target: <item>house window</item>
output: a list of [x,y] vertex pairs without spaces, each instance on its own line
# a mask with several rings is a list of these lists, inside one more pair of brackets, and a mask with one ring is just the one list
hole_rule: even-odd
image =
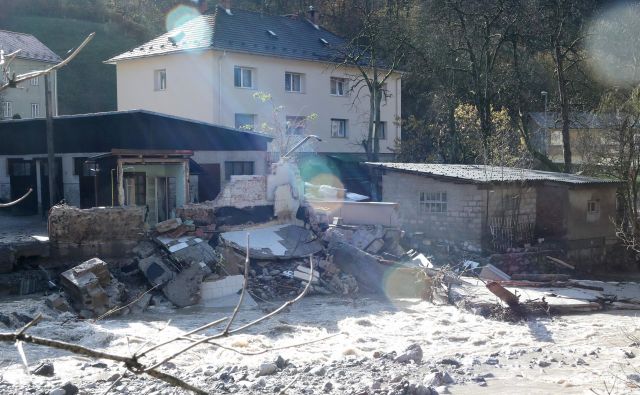
[[238,129],[249,130],[253,131],[255,127],[255,114],[245,114],[235,113],[235,128]]
[[447,192],[420,192],[419,201],[419,210],[421,214],[430,213],[443,213],[447,212]]
[[345,119],[331,119],[331,137],[338,138],[346,138],[347,136],[347,120]]
[[599,220],[600,218],[600,201],[598,200],[589,200],[587,203],[587,222],[594,222]]
[[558,130],[552,130],[550,134],[550,145],[558,146],[563,145],[562,132]]
[[3,118],[11,118],[13,114],[12,106],[12,102],[8,101],[4,101],[6,102],[2,102],[2,114]]
[[306,117],[302,116],[286,116],[286,133],[289,135],[303,135],[305,130],[306,124]]
[[31,116],[32,118],[36,118],[40,116],[39,105],[38,103],[32,103],[31,106]]
[[285,72],[285,91],[290,92],[295,92],[299,93],[302,92],[302,74],[289,72]]
[[377,138],[380,140],[386,139],[386,122],[379,122],[376,131]]
[[167,84],[167,79],[166,72],[165,68],[160,70],[155,70],[154,73],[154,81],[155,86],[154,87],[156,91],[162,91],[166,90]]
[[347,87],[347,80],[343,78],[331,77],[330,82],[330,93],[331,95],[340,96],[344,96],[346,95]]
[[32,167],[30,161],[18,160],[9,160],[9,176],[30,176]]
[[30,85],[33,86],[38,86],[39,84],[39,78],[41,77],[34,77],[36,78],[31,78],[30,81]]
[[253,81],[253,70],[254,69],[236,66],[234,68],[234,86],[244,88],[254,88]]
[[254,162],[248,161],[225,161],[225,178],[228,182],[232,175],[254,175]]

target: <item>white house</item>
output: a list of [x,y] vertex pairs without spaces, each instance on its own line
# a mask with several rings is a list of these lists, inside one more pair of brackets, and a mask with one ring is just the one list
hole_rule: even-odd
[[[18,75],[26,72],[45,69],[63,60],[31,34],[0,30],[0,49],[6,55],[19,50],[18,54],[9,67],[9,73]],[[36,118],[44,118],[46,114],[45,103],[45,90],[44,77],[38,77],[19,84],[15,87],[4,90],[0,95],[0,119],[19,118],[23,119]],[[57,115],[57,83],[56,72],[52,72],[51,77],[53,114]]]
[[[350,90],[358,73],[355,67],[347,67],[337,60],[335,48],[344,44],[344,40],[318,25],[318,15],[312,10],[306,15],[275,16],[232,8],[229,1],[148,42],[105,61],[116,66],[118,110],[144,109],[231,127],[270,132],[274,125],[281,125],[281,134],[295,142],[303,135],[314,134],[323,139],[309,147],[319,153],[348,155],[359,158],[364,156],[362,141],[368,133],[369,101],[367,88],[357,92]],[[392,158],[396,139],[401,137],[400,125],[396,122],[401,112],[401,75],[395,72],[387,81],[381,111],[380,159],[385,160]],[[265,102],[254,98],[257,91],[269,94],[272,101]],[[274,107],[281,107],[274,119]]]

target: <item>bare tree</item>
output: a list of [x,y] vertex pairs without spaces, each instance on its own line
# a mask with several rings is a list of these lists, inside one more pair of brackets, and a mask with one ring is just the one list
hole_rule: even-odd
[[379,143],[380,111],[382,100],[388,93],[385,89],[385,84],[399,69],[407,54],[409,38],[404,28],[400,14],[400,5],[394,2],[379,2],[363,0],[353,4],[353,10],[361,15],[360,26],[357,32],[348,42],[345,46],[336,48],[341,65],[350,68],[355,67],[357,73],[351,76],[352,83],[349,89],[354,95],[354,100],[359,100],[361,91],[365,88],[369,94],[369,114],[367,134],[365,138],[359,142],[363,147],[369,161],[378,161],[380,148]]
[[54,71],[63,67],[69,63],[91,40],[94,37],[95,33],[90,33],[85,39],[69,56],[62,61],[46,69],[40,70],[36,70],[17,75],[10,72],[11,63],[15,60],[16,56],[22,51],[20,49],[8,54],[0,53],[0,69],[1,73],[4,78],[3,83],[0,87],[0,92],[6,89],[17,87],[17,84],[42,76],[47,75]]

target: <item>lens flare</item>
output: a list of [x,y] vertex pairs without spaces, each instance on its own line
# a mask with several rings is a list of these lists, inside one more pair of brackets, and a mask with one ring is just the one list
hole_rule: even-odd
[[620,86],[636,84],[640,82],[640,58],[636,57],[640,50],[640,5],[627,3],[615,6],[602,13],[591,21],[586,34],[586,48],[591,70],[595,78],[605,84],[612,86]]
[[[324,157],[313,156],[303,158],[299,162],[300,176],[306,184],[305,193],[318,199],[317,203],[311,202],[310,204],[316,209],[328,207],[328,203],[322,201],[327,201],[340,202],[343,198],[342,193],[344,190],[344,186],[340,179],[340,174],[337,168]],[[332,210],[339,210],[343,204],[340,203],[331,203]]]
[[196,17],[201,15],[199,11],[194,7],[182,4],[173,8],[167,15],[165,21],[165,26],[168,32],[169,31],[183,24]]

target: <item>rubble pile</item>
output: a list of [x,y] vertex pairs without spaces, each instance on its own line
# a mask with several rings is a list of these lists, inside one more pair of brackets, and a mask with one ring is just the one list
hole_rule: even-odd
[[[113,277],[109,271],[107,263],[97,258],[93,258],[64,272],[60,275],[61,285],[71,300],[74,308],[81,316],[86,318],[99,316],[114,308],[119,307],[121,303],[125,301],[127,294],[124,285]],[[64,301],[55,297],[48,300],[51,306],[63,311],[68,309]]]

